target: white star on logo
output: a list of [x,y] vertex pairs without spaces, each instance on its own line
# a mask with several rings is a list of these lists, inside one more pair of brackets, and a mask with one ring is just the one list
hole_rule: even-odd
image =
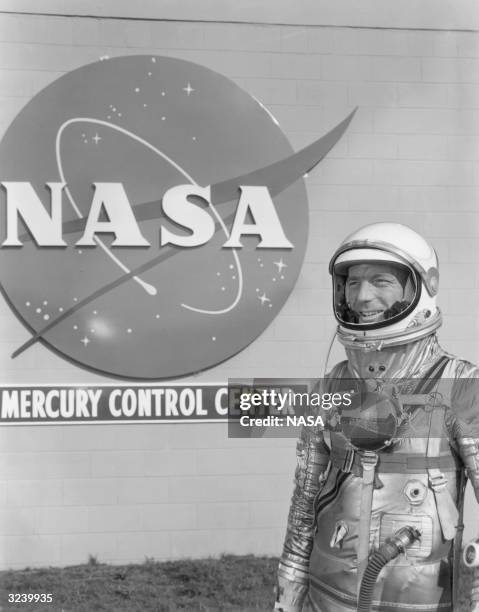
[[271,300],[267,297],[265,293],[263,291],[263,295],[259,296],[258,297],[258,298],[264,306],[265,302],[270,302]]
[[89,338],[85,336],[81,341],[84,345],[86,347],[90,342]]
[[98,134],[97,132],[94,137],[91,139],[95,141],[95,144],[99,144],[97,143],[103,139],[98,135]]
[[195,89],[192,88],[190,83],[188,82],[187,86],[184,88],[182,89],[187,93],[188,97]]
[[283,269],[283,268],[287,267],[287,263],[286,265],[281,258],[278,262],[273,262],[278,268],[278,272],[281,273]]

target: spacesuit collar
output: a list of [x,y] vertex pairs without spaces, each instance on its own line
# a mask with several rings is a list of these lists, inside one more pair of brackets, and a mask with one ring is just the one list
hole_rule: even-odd
[[441,353],[436,334],[432,334],[419,340],[393,347],[389,346],[383,347],[379,345],[369,350],[346,348],[350,371],[354,376],[363,379],[378,378],[395,379],[414,378],[421,377],[433,363],[437,360]]

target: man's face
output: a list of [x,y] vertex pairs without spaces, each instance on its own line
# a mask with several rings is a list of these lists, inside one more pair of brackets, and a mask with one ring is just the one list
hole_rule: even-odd
[[346,283],[346,301],[350,309],[356,313],[360,324],[374,323],[385,319],[384,312],[390,308],[397,302],[403,300],[404,292],[403,287],[400,281],[401,276],[399,271],[394,265],[378,263],[379,264],[362,264],[354,265],[349,268]]

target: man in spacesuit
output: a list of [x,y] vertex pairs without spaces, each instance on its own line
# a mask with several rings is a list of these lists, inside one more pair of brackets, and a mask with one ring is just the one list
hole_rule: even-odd
[[[436,302],[439,275],[437,258],[433,248],[415,231],[399,224],[378,223],[362,228],[346,238],[330,260],[334,313],[338,322],[337,337],[346,349],[347,360],[335,366],[323,384],[328,391],[353,390],[353,403],[331,416],[329,431],[304,427],[297,445],[297,470],[283,553],[279,566],[276,609],[286,612],[416,611],[429,612],[454,610],[457,589],[465,480],[469,477],[479,501],[479,369],[446,353],[439,345],[435,334],[442,321]],[[475,569],[470,609],[479,612],[479,570]]]

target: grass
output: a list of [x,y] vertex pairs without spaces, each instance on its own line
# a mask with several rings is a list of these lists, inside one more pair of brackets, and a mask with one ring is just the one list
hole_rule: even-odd
[[[221,612],[226,611],[247,612],[272,610],[274,601],[273,588],[278,559],[249,556],[238,557],[227,555],[217,559],[158,562],[148,558],[142,565],[113,566],[99,563],[91,556],[88,564],[64,568],[29,569],[20,571],[6,571],[0,573],[0,611],[14,610],[18,612],[81,612],[105,611],[118,612],[174,612],[187,610],[193,612]],[[7,604],[8,593],[53,593],[53,604]]]
[[[115,612],[176,612],[180,611],[197,612],[271,612],[274,603],[273,588],[278,559],[265,557],[226,555],[218,559],[190,560],[159,562],[149,559],[139,565],[112,566],[100,563],[91,555],[87,564],[64,568],[51,568],[4,571],[0,573],[0,612],[88,612],[102,611]],[[53,593],[53,603],[37,604],[7,604],[8,593]],[[455,612],[464,612],[468,610],[467,595],[470,591],[471,572],[465,572],[462,578],[460,591],[462,599]]]

